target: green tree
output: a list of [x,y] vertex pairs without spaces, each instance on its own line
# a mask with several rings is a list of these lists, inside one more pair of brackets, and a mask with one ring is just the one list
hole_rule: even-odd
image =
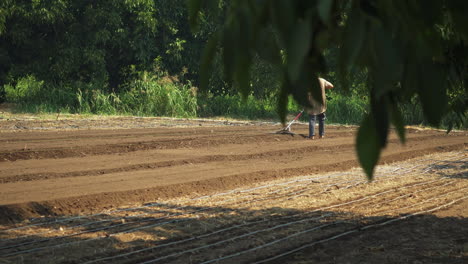
[[156,51],[154,40],[157,31],[154,1],[147,0],[133,1],[72,1],[68,0],[46,1],[42,0],[26,1],[15,1],[5,0],[0,5],[0,59],[1,63],[0,76],[0,82],[13,82],[18,78],[32,74],[48,83],[58,84],[75,82],[96,83],[105,87],[109,81],[112,87],[120,81],[123,68],[132,64],[147,65]]
[[187,69],[187,79],[194,79],[198,74],[198,62],[202,49],[213,24],[209,19],[204,22],[199,33],[191,34],[184,0],[105,0],[97,1],[85,0],[81,1],[63,0],[6,0],[0,2],[0,86],[9,83],[15,83],[18,79],[33,74],[37,79],[45,81],[47,85],[78,87],[82,84],[94,84],[91,86],[116,91],[127,79],[135,77],[130,73],[142,71],[158,71],[176,75]]
[[[366,92],[370,99],[370,112],[363,120],[357,136],[357,152],[360,161],[370,180],[382,149],[386,146],[390,125],[394,125],[401,140],[405,141],[404,123],[399,108],[400,104],[408,102],[416,96],[421,102],[424,114],[430,124],[437,126],[448,112],[457,116],[452,122],[459,123],[466,122],[467,103],[468,60],[468,0],[437,0],[417,1],[385,0],[356,0],[350,1],[328,0],[266,0],[260,1],[239,0],[230,2],[225,9],[224,24],[209,38],[201,64],[201,86],[206,87],[217,49],[222,49],[224,70],[228,80],[246,97],[251,91],[250,70],[256,55],[279,68],[281,79],[278,109],[280,116],[284,122],[289,95],[303,105],[308,104],[306,94],[310,92],[320,98],[317,77],[328,73],[330,68],[324,55],[331,49],[338,48],[336,65],[337,76],[343,89],[349,89],[350,74],[365,73]],[[188,8],[192,25],[195,29],[199,17],[216,9],[217,0],[188,0]]]

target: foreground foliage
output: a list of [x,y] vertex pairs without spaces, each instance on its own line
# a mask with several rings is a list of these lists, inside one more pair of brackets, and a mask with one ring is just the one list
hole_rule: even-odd
[[[278,107],[283,122],[286,115],[289,95],[301,104],[307,105],[307,95],[310,91],[315,97],[321,97],[316,79],[329,72],[325,54],[331,47],[339,50],[337,65],[339,82],[344,89],[349,89],[349,76],[361,72],[366,72],[366,92],[370,99],[370,111],[364,116],[357,138],[357,150],[360,161],[370,179],[382,149],[386,146],[390,125],[394,125],[402,142],[405,142],[404,121],[400,110],[402,104],[410,102],[416,96],[421,103],[424,115],[430,124],[439,125],[446,114],[450,112],[456,116],[449,126],[465,122],[468,102],[468,19],[466,15],[468,2],[463,0],[436,1],[423,1],[358,0],[350,1],[324,0],[266,1],[231,1],[227,8],[223,26],[213,34],[207,44],[201,67],[201,84],[207,86],[213,60],[219,47],[223,53],[224,71],[230,81],[246,96],[250,93],[250,69],[254,56],[259,56],[278,68],[281,84]],[[209,10],[216,12],[218,0],[190,0],[189,4],[192,26],[196,28],[198,18]]]

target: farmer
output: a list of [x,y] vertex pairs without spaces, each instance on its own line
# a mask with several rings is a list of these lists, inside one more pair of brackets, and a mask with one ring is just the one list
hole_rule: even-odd
[[318,101],[309,94],[309,101],[311,105],[307,107],[307,111],[309,115],[309,134],[308,139],[315,139],[315,124],[318,117],[319,123],[319,138],[323,138],[325,131],[324,124],[326,117],[325,112],[327,107],[326,102],[325,89],[330,89],[334,87],[331,83],[326,80],[322,78],[318,78],[322,95],[322,100]]

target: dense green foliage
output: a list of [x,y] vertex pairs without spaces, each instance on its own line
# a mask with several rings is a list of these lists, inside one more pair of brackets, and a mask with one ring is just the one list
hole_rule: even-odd
[[[364,116],[357,138],[358,158],[370,179],[382,149],[386,146],[390,125],[395,126],[401,141],[405,142],[404,121],[401,109],[415,100],[421,101],[423,115],[431,125],[440,125],[443,118],[450,114],[449,130],[454,123],[459,125],[466,121],[468,102],[468,16],[468,0],[454,0],[403,1],[399,0],[360,0],[346,1],[332,0],[256,1],[240,0],[230,2],[222,26],[213,34],[208,43],[202,61],[202,86],[207,85],[217,48],[223,51],[224,70],[227,77],[245,96],[251,92],[251,69],[255,56],[259,56],[278,69],[281,85],[278,101],[279,112],[284,121],[290,94],[301,104],[308,105],[307,95],[311,93],[316,99],[321,97],[317,77],[330,74],[330,64],[335,67],[340,86],[349,91],[352,81],[364,74],[365,93],[369,99],[370,110]],[[204,4],[220,1],[189,0],[192,25],[196,25],[198,16],[206,11]],[[335,59],[327,62],[327,53],[336,49],[338,53]]]
[[84,84],[100,86],[108,91],[117,91],[122,88],[121,84],[131,78],[131,74],[136,71],[152,70],[159,67],[173,75],[183,73],[193,78],[197,73],[199,52],[204,41],[203,36],[192,34],[189,30],[184,0],[105,0],[101,1],[41,0],[26,1],[6,0],[0,3],[0,85],[14,83],[20,78],[30,75],[45,82],[45,85],[73,86],[79,87]]

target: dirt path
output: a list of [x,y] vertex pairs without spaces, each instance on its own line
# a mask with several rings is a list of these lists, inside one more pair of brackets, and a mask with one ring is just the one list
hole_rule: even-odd
[[[462,263],[467,257],[468,245],[463,232],[468,236],[467,213],[467,132],[459,132],[446,135],[444,131],[409,129],[404,147],[392,133],[387,149],[382,155],[380,168],[375,182],[367,184],[358,166],[354,151],[355,127],[327,126],[327,139],[310,141],[303,138],[308,126],[295,124],[296,136],[270,134],[279,126],[264,123],[216,122],[182,120],[146,119],[133,123],[128,119],[95,122],[93,130],[90,120],[66,121],[67,126],[59,126],[61,121],[11,120],[0,122],[0,188],[0,211],[1,229],[0,257],[8,261],[44,259],[44,263],[63,262],[80,263],[99,259],[103,262],[193,263],[221,263],[282,262],[301,263],[310,260],[323,263],[345,263],[351,258],[351,263],[380,262],[389,263],[427,260],[424,252],[416,249],[431,247],[434,237],[426,234],[419,244],[403,235],[389,241],[383,239],[397,227],[407,234],[413,234],[408,226],[419,226],[416,233],[425,234],[425,228],[436,230],[444,248],[428,249],[427,254],[440,253],[437,263]],[[398,241],[406,241],[408,248],[396,247]],[[12,230],[13,224],[26,227]],[[396,251],[401,253],[394,259],[390,258]],[[336,246],[340,249],[331,254],[330,250]],[[453,226],[462,226],[455,233]],[[421,255],[411,257],[415,250]],[[225,242],[224,238],[231,238],[233,242]]]

